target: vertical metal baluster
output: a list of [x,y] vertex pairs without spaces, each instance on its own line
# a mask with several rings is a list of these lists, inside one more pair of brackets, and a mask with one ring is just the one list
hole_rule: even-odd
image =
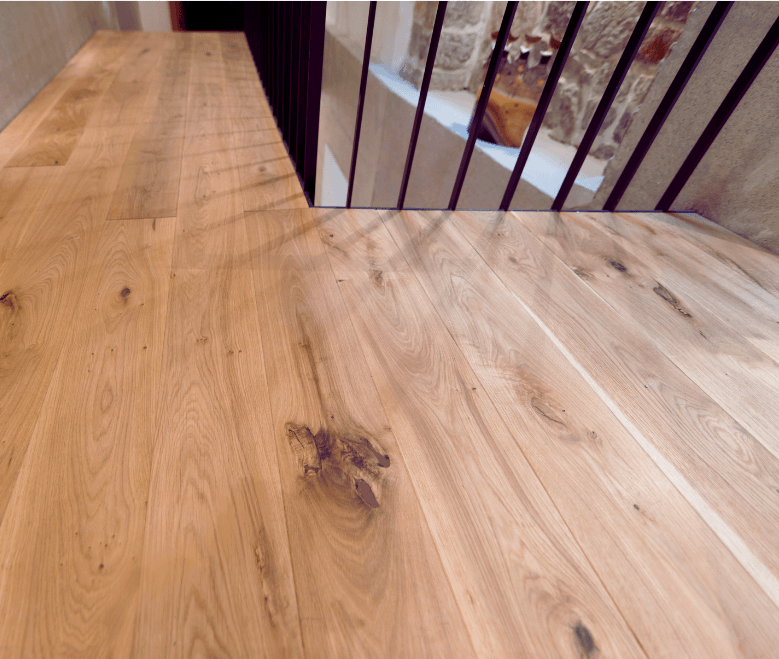
[[508,2],[507,6],[488,68],[486,76],[470,128],[464,151],[454,185],[448,208],[455,211],[457,205],[481,124],[484,116],[500,62],[503,54],[518,2]]
[[282,20],[280,32],[282,38],[281,61],[282,62],[281,73],[282,94],[279,106],[279,125],[285,145],[289,144],[288,121],[291,89],[289,73],[289,55],[292,45],[290,41],[290,24],[291,2],[281,2],[282,10]]
[[301,43],[300,36],[300,30],[302,2],[297,1],[292,2],[290,29],[291,42],[290,55],[290,85],[291,89],[290,100],[290,105],[288,113],[288,139],[289,153],[292,160],[296,161],[297,135],[297,113],[300,101],[300,88],[301,84],[299,72]]
[[504,211],[508,210],[515,193],[523,171],[554,92],[585,14],[589,2],[577,2],[574,8],[561,44],[559,48],[535,111],[522,144],[516,163],[499,208]]
[[296,167],[302,181],[304,174],[305,136],[305,126],[308,103],[308,90],[307,77],[309,64],[308,39],[308,34],[310,30],[311,7],[309,2],[301,2],[301,19],[299,29],[300,52],[299,57],[299,103],[297,109],[297,136],[295,150]]
[[734,2],[717,2],[708,17],[704,25],[651,119],[604,204],[604,210],[614,211],[675,104]]
[[271,39],[273,54],[273,61],[272,94],[272,107],[274,118],[278,118],[279,91],[280,87],[280,58],[281,54],[280,50],[279,27],[279,23],[280,7],[278,2],[273,2],[272,18]]
[[311,206],[315,198],[319,126],[324,57],[326,10],[326,2],[310,2],[310,29],[308,35],[307,99],[307,110],[305,116],[304,154],[303,159],[303,187]]
[[730,90],[680,168],[656,206],[655,210],[662,211],[668,211],[672,204],[703,157],[749,88],[779,44],[779,18],[777,18]]
[[406,162],[401,183],[397,207],[403,209],[406,194],[420,129],[432,74],[446,10],[447,2],[439,2],[429,48],[415,116],[410,139]]
[[375,19],[377,4],[375,0],[370,2],[365,44],[358,104],[353,146],[348,185],[346,207],[351,208],[355,172],[358,152],[362,118],[366,89]]
[[552,210],[561,211],[568,195],[608,112],[623,80],[638,51],[659,6],[659,2],[647,2],[630,37],[623,53],[617,64],[579,146],[558,193],[552,204]]

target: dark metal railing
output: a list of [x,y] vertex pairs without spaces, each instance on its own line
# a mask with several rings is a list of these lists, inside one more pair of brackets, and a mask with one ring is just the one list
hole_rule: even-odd
[[246,2],[244,28],[249,46],[278,126],[310,204],[314,201],[316,177],[318,136],[324,53],[326,2]]
[[713,38],[734,2],[717,2],[693,45],[653,116],[604,204],[604,210],[614,211],[624,193],[680,95],[706,51]]
[[351,209],[355,174],[359,145],[362,121],[370,60],[377,3],[375,0],[370,2],[367,28],[363,58],[359,96],[354,137],[347,192],[346,207]]
[[447,2],[438,2],[438,6],[427,57],[425,69],[420,89],[420,93],[411,134],[407,156],[400,188],[397,206],[399,210],[403,208],[420,129],[423,116],[439,42],[441,34],[447,6]]
[[[313,200],[324,45],[325,2],[247,3],[247,37],[281,130],[310,200]],[[604,210],[614,211],[663,125],[731,8],[734,2],[716,2],[702,29],[639,140],[604,204]],[[676,198],[743,97],[779,44],[779,22],[777,18],[704,130],[653,210],[670,211]],[[645,6],[606,87],[550,209],[558,211],[562,209],[582,166],[657,13],[660,2],[648,1]],[[589,2],[576,2],[527,131],[499,208],[508,211],[558,82],[588,7]],[[457,206],[508,37],[518,3],[508,1],[473,116],[448,206],[453,211]],[[439,1],[396,207],[403,209],[447,5]],[[346,206],[351,208],[377,3],[371,2],[369,12],[350,168]],[[260,21],[259,27],[251,32],[249,16]]]
[[557,195],[552,204],[552,210],[560,211],[591,148],[606,116],[633,61],[638,53],[639,49],[659,7],[659,2],[647,2],[618,62],[578,148]]

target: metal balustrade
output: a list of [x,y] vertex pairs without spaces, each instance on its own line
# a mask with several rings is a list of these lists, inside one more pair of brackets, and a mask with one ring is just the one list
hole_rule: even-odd
[[[320,99],[322,85],[326,2],[269,3],[247,3],[245,26],[248,41],[280,130],[310,202],[314,199]],[[717,2],[633,151],[604,204],[604,210],[613,212],[732,6],[734,2]],[[647,210],[670,211],[677,196],[779,43],[779,23],[777,19],[749,60],[655,207]],[[560,211],[654,19],[660,3],[652,1],[646,3],[590,121],[550,209]],[[526,133],[504,195],[496,208],[508,210],[589,3],[577,1]],[[451,211],[456,208],[501,61],[518,2],[508,2],[472,119],[448,206]],[[447,5],[439,1],[429,48],[396,207],[403,209]],[[351,208],[377,2],[370,2],[346,205]]]

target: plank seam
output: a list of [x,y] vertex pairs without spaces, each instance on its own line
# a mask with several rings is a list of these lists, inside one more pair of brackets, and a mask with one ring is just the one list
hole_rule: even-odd
[[[569,525],[555,499],[549,491],[544,481],[538,473],[534,464],[529,458],[521,445],[513,436],[511,429],[511,423],[504,416],[499,405],[493,400],[489,387],[485,387],[481,379],[464,354],[458,342],[428,294],[426,289],[419,281],[411,265],[400,247],[395,240],[395,243],[407,264],[411,273],[419,283],[432,308],[438,316],[449,334],[454,344],[455,348],[469,367],[474,378],[481,386],[482,390],[505,425],[512,437],[517,448],[539,483],[569,535],[579,550],[609,598],[644,655],[649,656],[635,631],[619,606],[600,573],[595,567],[573,530]],[[446,216],[445,220],[454,232],[462,236],[464,240],[468,242],[456,226]],[[485,264],[489,271],[498,276],[475,249],[472,249]],[[514,294],[504,284],[504,288],[512,295]],[[388,231],[393,240],[392,232]]]
[[[425,521],[428,533],[431,539],[440,563],[442,571],[446,576],[450,589],[452,599],[460,615],[464,629],[470,641],[474,656],[478,657],[479,653],[469,627],[466,623],[466,617],[463,611],[453,585],[451,576],[445,562],[428,518],[428,514],[417,489],[415,480],[407,466],[408,460],[403,451],[401,442],[396,439],[397,447],[403,461],[404,468]],[[355,337],[359,336],[354,324],[354,320],[344,299],[334,271],[329,252],[318,231],[316,236],[319,240],[331,274],[336,285],[343,307],[346,311],[352,331]],[[363,349],[362,342],[358,341],[362,357],[366,364],[366,368],[379,401],[381,405],[384,418],[388,423],[390,418],[379,389],[376,385],[372,370],[367,366],[368,361]],[[394,238],[386,228],[382,215],[375,209],[371,209],[376,216],[379,222],[394,242]],[[407,260],[401,251],[404,260]],[[317,220],[321,219],[317,215]]]
[[746,543],[720,516],[679,472],[627,417],[546,325],[515,293],[514,296],[554,344],[564,355],[636,441],[729,550],[775,605],[779,608],[779,579],[759,560]]

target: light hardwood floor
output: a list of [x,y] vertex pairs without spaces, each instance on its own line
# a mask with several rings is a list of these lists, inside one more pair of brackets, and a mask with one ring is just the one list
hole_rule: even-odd
[[695,215],[309,210],[241,34],[98,33],[0,136],[0,636],[0,657],[116,657],[687,658],[776,658],[779,652],[779,259]]

